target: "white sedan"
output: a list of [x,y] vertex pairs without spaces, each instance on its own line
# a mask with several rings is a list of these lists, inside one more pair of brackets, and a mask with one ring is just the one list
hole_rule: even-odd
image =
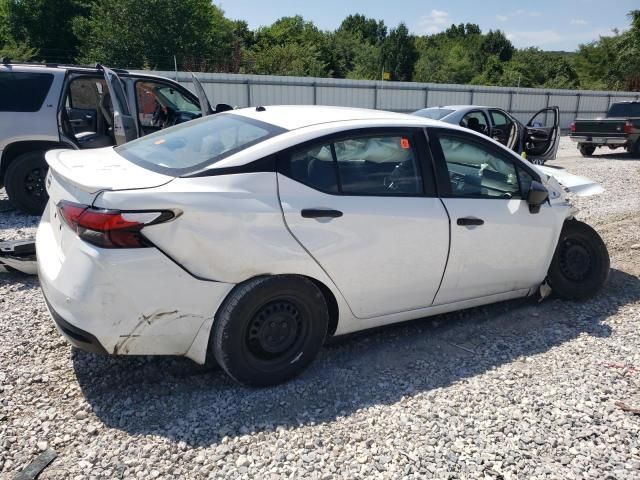
[[533,166],[490,138],[460,127],[420,117],[387,112],[333,107],[270,106],[227,112],[189,122],[116,147],[87,151],[53,150],[45,155],[51,170],[46,181],[50,198],[37,233],[38,270],[44,295],[57,328],[72,344],[87,350],[117,355],[182,355],[201,363],[213,358],[239,383],[260,386],[286,381],[303,370],[314,359],[326,337],[534,294],[548,284],[559,297],[582,300],[595,294],[606,281],[610,262],[605,244],[592,228],[572,218],[575,211],[566,198],[566,186],[586,195],[602,188],[586,179],[563,173],[562,185],[546,174],[555,170]]

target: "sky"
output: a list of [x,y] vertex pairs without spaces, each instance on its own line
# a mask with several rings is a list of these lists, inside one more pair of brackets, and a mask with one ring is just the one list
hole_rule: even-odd
[[506,33],[515,46],[519,48],[534,46],[546,50],[558,50],[573,51],[581,44],[595,40],[601,35],[611,34],[612,29],[625,30],[629,23],[626,14],[631,10],[640,9],[640,0],[537,0],[533,1],[499,0],[350,0],[214,0],[216,4],[222,8],[228,18],[246,20],[252,29],[272,23],[282,16],[301,15],[323,30],[335,30],[347,15],[358,13],[384,21],[387,27],[394,27],[401,22],[405,22],[411,32],[417,34],[432,34],[444,30],[453,23],[477,23],[484,33],[490,29],[499,29]]

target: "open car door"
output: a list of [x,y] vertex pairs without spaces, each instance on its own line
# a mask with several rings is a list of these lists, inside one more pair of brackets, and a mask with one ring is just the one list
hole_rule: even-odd
[[193,72],[190,72],[192,77],[193,82],[200,105],[201,112],[203,117],[209,115],[213,113],[211,106],[205,91],[201,83],[197,78]]
[[530,119],[525,127],[525,151],[530,161],[535,164],[541,164],[548,160],[555,159],[559,144],[560,137],[559,122],[559,107],[549,107],[539,111]]
[[120,145],[135,139],[139,136],[136,119],[132,116],[129,106],[124,88],[120,79],[115,72],[108,68],[103,66],[97,67],[103,71],[111,99],[113,110],[113,132],[116,145]]

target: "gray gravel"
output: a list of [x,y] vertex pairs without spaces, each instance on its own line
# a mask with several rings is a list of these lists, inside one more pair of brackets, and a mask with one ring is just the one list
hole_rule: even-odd
[[[640,160],[619,153],[583,160],[565,138],[558,159],[550,164],[603,182],[606,194],[577,200],[583,218],[598,228],[610,248],[612,269],[609,285],[598,297],[583,304],[550,299],[538,305],[530,301],[508,302],[363,333],[331,342],[304,376],[283,386],[255,391],[235,385],[219,370],[208,370],[181,358],[107,358],[71,349],[55,330],[48,316],[35,278],[13,274],[0,274],[0,473],[0,478],[10,478],[48,447],[56,450],[59,456],[38,478],[45,479],[251,478],[294,479],[372,478],[635,479],[640,477],[640,416],[623,410],[621,406],[640,408]],[[13,238],[32,233],[36,219],[12,213],[0,190],[0,237]]]

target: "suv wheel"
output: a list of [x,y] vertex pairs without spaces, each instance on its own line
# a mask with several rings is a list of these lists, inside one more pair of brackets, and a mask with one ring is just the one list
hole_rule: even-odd
[[293,275],[277,275],[255,278],[237,286],[222,304],[216,315],[209,347],[219,365],[235,380],[242,384],[254,386],[270,386],[289,380],[304,370],[317,355],[326,337],[329,314],[324,296],[315,284],[304,277]]
[[606,246],[601,238],[593,228],[582,222],[575,220],[565,221],[548,273],[548,281],[554,293],[563,298],[574,300],[584,300],[596,294],[605,283],[608,277],[610,265],[610,259]]
[[41,215],[45,207],[48,200],[48,196],[45,186],[45,181],[48,167],[45,161],[43,151],[35,151],[22,154],[15,158],[8,167],[5,174],[5,186],[8,197],[14,206],[18,209],[33,215]]

